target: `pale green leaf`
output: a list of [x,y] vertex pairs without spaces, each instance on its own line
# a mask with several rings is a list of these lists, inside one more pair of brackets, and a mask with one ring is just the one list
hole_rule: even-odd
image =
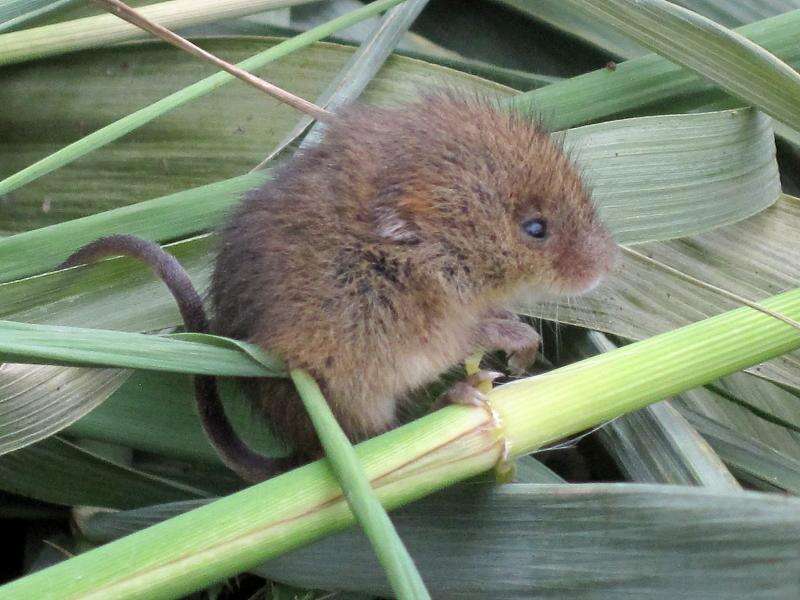
[[[690,95],[700,95],[697,102],[701,107],[705,101],[702,94],[718,88],[695,73],[660,56],[651,54],[620,63],[612,70],[604,68],[517,96],[511,104],[525,109],[540,112],[549,126],[554,129],[560,129],[641,109],[655,103],[679,100]],[[796,10],[741,27],[735,31],[794,67],[800,65],[800,46],[796,42],[800,29],[800,10]],[[779,95],[786,101],[783,89],[769,88],[770,93]],[[629,3],[629,7],[635,7],[636,3]],[[744,82],[749,81],[744,72]]]
[[567,0],[566,4],[580,7],[589,16],[607,23],[652,50],[671,60],[689,68],[714,82],[730,93],[757,107],[794,129],[800,130],[800,105],[795,101],[800,95],[800,75],[778,58],[747,38],[689,10],[677,6],[665,0],[639,0],[634,3],[623,0]]
[[[131,40],[147,38],[152,35],[112,14],[103,14],[0,35],[0,65],[11,64],[61,53]],[[251,14],[265,10],[300,4],[312,0],[173,0],[139,8],[144,16],[168,28],[174,29],[217,20]]]
[[314,379],[306,371],[292,370],[291,377],[325,452],[325,456],[340,484],[349,506],[367,537],[390,583],[393,594],[400,600],[430,600],[430,595],[411,557],[371,486],[357,455]]
[[689,421],[701,432],[715,450],[739,477],[754,487],[771,491],[783,490],[800,496],[800,461],[787,456],[774,448],[753,438],[749,438],[744,434],[692,410],[685,409],[684,413]]
[[[125,135],[158,117],[235,80],[235,77],[223,71],[218,72],[132,113],[86,136],[0,182],[0,195],[5,194]],[[236,65],[245,70],[254,70],[323,38],[340,29],[397,4],[401,0],[378,0],[342,17],[280,43],[271,48],[257,53]],[[163,65],[159,65],[159,71],[163,72]],[[53,82],[47,82],[51,88]]]
[[[644,55],[648,51],[626,35],[602,20],[589,16],[580,6],[555,0],[499,0],[504,3],[520,11],[591,43],[622,58],[631,58]],[[734,27],[770,17],[799,8],[800,4],[797,0],[750,0],[743,2],[728,0],[676,0],[672,3],[694,11],[726,27]]]
[[[184,191],[190,187],[210,184],[241,175],[259,163],[267,152],[290,132],[300,117],[294,110],[239,84],[224,86],[200,101],[164,115],[123,139],[5,196],[0,206],[0,229],[19,231],[87,215],[126,204]],[[0,90],[0,102],[6,108],[0,126],[0,177],[7,177],[81,137],[162,98],[167,91],[186,87],[210,72],[205,63],[165,45],[147,43],[120,49],[91,51],[7,69]],[[364,95],[367,102],[382,104],[413,98],[419,86],[427,82],[479,89],[489,95],[510,94],[508,88],[456,71],[397,56],[391,58]],[[328,44],[316,44],[259,69],[259,76],[304,98],[316,98],[328,85],[332,72],[340,71],[352,56],[353,48]],[[275,39],[233,39],[202,40],[204,49],[238,62],[257,52],[277,47]],[[56,90],[70,89],[76,79],[82,82],[68,103]],[[37,97],[36,103],[24,101],[31,93]],[[242,187],[231,187],[232,194]]]
[[22,27],[27,23],[48,13],[62,9],[69,5],[77,2],[77,0],[6,0],[0,7],[0,33],[13,30]]
[[21,448],[59,431],[105,401],[129,376],[129,372],[113,369],[87,369],[77,368],[69,369],[48,365],[33,366],[5,363],[0,366],[0,455]]
[[113,462],[57,437],[51,437],[34,445],[0,457],[0,489],[17,494],[53,503],[70,505],[81,504],[119,508],[130,508],[168,501],[209,496],[203,489],[188,486],[162,478],[152,476],[124,465]]
[[[141,371],[136,373],[104,402],[94,410],[69,426],[64,432],[75,437],[96,439],[179,460],[223,466],[202,429],[195,404],[194,388],[188,375]],[[233,382],[222,381],[220,387],[227,415],[239,435],[254,449],[268,456],[286,456],[287,450],[270,432],[263,420],[253,413],[252,407]],[[68,398],[59,397],[59,402],[67,402]]]
[[[27,324],[0,320],[0,358],[5,362],[20,362],[74,365],[103,365],[182,373],[200,373],[243,377],[264,376],[277,376],[282,374],[280,361],[267,355],[260,349],[246,343],[204,334],[149,335],[106,330]],[[248,357],[248,354],[262,358],[263,362]]]
[[[585,485],[546,485],[510,484],[498,487],[462,485],[396,512],[392,515],[436,598],[483,598],[579,597],[592,589],[591,597],[613,600],[626,596],[670,600],[687,595],[712,599],[790,598],[797,589],[796,571],[800,568],[800,558],[795,550],[800,541],[800,501],[749,492],[726,492],[674,486],[593,484]],[[276,559],[257,569],[262,575],[304,587],[361,591],[384,596],[390,591],[365,539],[357,531],[349,531]],[[81,522],[82,532],[98,542],[115,538],[192,508],[197,503],[181,503],[113,514],[97,514]]]
[[762,210],[780,195],[780,184],[774,160],[774,147],[769,120],[760,114],[745,110],[725,112],[651,117],[614,121],[573,129],[566,133],[565,144],[579,166],[606,223],[619,243],[633,243],[686,236],[737,221]]
[[[415,19],[427,4],[429,0],[410,0],[387,12],[381,20],[373,24],[365,31],[364,40],[321,94],[316,99],[315,104],[335,113],[346,104],[356,101],[368,84],[381,68]],[[309,116],[302,116],[289,133],[270,153],[260,166],[272,159],[285,150],[311,126],[303,141],[304,146],[319,140],[324,129],[322,123],[316,122]]]

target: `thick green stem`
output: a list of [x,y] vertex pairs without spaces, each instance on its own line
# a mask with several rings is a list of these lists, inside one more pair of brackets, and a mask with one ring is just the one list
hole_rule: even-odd
[[[763,362],[800,346],[800,330],[751,308],[740,308],[571,365],[542,376],[498,388],[491,397],[506,426],[506,435],[513,445],[513,455],[525,454],[550,442],[592,427],[659,400],[712,381],[722,376]],[[795,320],[800,313],[800,290],[794,290],[763,301],[764,306]]]
[[[540,445],[603,422],[657,400],[799,348],[800,331],[750,308],[742,308],[557,370],[495,389],[489,396],[502,420],[500,429],[480,408],[451,406],[359,445],[356,450],[377,495],[386,508],[396,507],[494,466],[502,456],[503,438],[511,444],[512,457],[526,453]],[[0,599],[35,598],[171,598],[196,590],[352,524],[354,519],[326,462],[317,462],[220,500],[34,574],[0,588]],[[800,288],[762,302],[792,319],[800,318]]]

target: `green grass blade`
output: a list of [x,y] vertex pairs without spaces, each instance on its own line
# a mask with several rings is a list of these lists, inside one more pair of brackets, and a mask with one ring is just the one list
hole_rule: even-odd
[[0,320],[0,358],[5,362],[20,362],[74,365],[91,365],[146,369],[179,373],[195,373],[245,377],[252,376],[280,376],[284,374],[280,361],[269,356],[257,347],[242,342],[204,334],[176,334],[161,336],[114,331],[26,324]]
[[[48,276],[25,280],[23,286],[0,286],[6,292],[1,303],[13,318],[32,322],[127,329],[162,329],[179,323],[174,300],[148,268],[127,259],[115,259],[95,265],[62,272],[53,280]],[[104,402],[112,391],[107,370],[35,365],[8,364],[0,369],[0,445],[5,449],[34,442],[67,426]],[[217,460],[201,431],[194,406],[191,385],[175,385],[173,380],[165,378],[173,387],[136,386],[127,396],[132,404],[112,405],[110,412],[102,411],[75,432],[99,439],[157,452],[164,450],[180,459],[199,457],[207,462]],[[170,249],[188,269],[194,281],[203,289],[208,272],[208,240],[201,238],[174,245]],[[264,440],[270,438],[264,427],[258,427],[244,403],[235,401],[227,407],[235,418],[237,429],[259,448],[274,455],[276,446],[274,440],[265,447]],[[32,307],[30,294],[42,294],[43,305]],[[142,295],[136,303],[128,302],[131,293]],[[164,423],[170,423],[170,430],[163,430]]]
[[676,4],[699,13],[727,27],[731,27],[752,22],[796,9],[800,7],[798,0],[757,0],[743,3],[726,0],[676,0]]
[[154,241],[163,241],[185,237],[197,232],[214,228],[220,224],[232,206],[240,202],[244,193],[261,185],[269,178],[269,172],[261,171],[112,210],[51,226],[20,233],[0,240],[0,281],[8,281],[51,270],[79,247],[102,236],[120,233],[135,235]]
[[211,496],[200,487],[189,486],[161,477],[150,475],[134,468],[105,458],[55,436],[16,452],[0,456],[0,489],[51,503],[71,505],[80,504],[118,508],[131,508],[170,501]]
[[[464,57],[450,51],[444,51],[438,46],[432,48],[430,43],[417,43],[417,37],[412,37],[412,44],[405,44],[406,37],[396,47],[394,54],[424,61],[430,64],[447,67],[505,85],[517,90],[527,91],[562,79],[562,77],[503,67],[491,62]],[[222,31],[221,35],[264,35],[290,37],[301,32],[306,27],[260,27],[254,30],[243,27],[241,31]],[[353,42],[340,32],[330,39],[339,43]],[[356,41],[360,44],[366,39],[366,35],[359,35]]]
[[[705,387],[707,389],[725,400],[742,408],[751,413],[756,417],[795,434],[800,434],[800,425],[797,420],[798,414],[796,411],[793,418],[783,418],[774,411],[764,410],[755,403],[748,397],[740,397],[734,394],[728,393],[720,383],[712,383]],[[798,398],[787,391],[786,395],[791,397],[793,405],[797,406]]]
[[417,51],[405,50],[398,50],[398,54],[437,65],[447,67],[505,85],[516,90],[527,91],[557,82],[564,78],[561,77],[502,67],[488,62],[462,57],[447,57]]
[[[88,17],[0,35],[0,66],[93,47],[138,39],[146,39],[151,35],[109,13]],[[173,0],[137,8],[148,18],[168,28],[176,29],[304,3],[311,0]]]
[[[730,418],[720,417],[719,421],[736,426],[739,416],[746,416],[750,426],[744,425],[736,429],[747,433],[753,438],[762,441],[800,460],[800,399],[797,392],[785,386],[777,385],[748,373],[735,373],[703,389],[711,393],[720,401],[705,404],[710,407],[722,402],[729,411]],[[774,421],[787,424],[778,426],[756,415],[754,409],[760,413],[770,415]],[[699,402],[695,401],[691,405],[699,412],[716,418],[715,411],[707,411],[699,408]],[[754,426],[755,422],[764,429]]]
[[[137,198],[148,198],[185,188],[188,182],[204,183],[236,174],[263,158],[265,143],[278,142],[288,129],[249,124],[246,119],[261,110],[259,96],[233,86],[219,95],[221,105],[210,100],[188,111],[174,111],[164,123],[171,135],[167,141],[153,123],[150,128],[109,148],[101,159],[93,155],[14,194],[1,210],[8,228],[31,228],[38,222],[50,223]],[[14,137],[0,147],[0,165],[6,165],[1,176],[7,176],[83,133],[78,124],[88,122],[93,129],[158,97],[161,84],[153,65],[166,64],[183,85],[204,73],[205,65],[196,65],[167,47],[143,45],[121,51],[96,51],[12,71],[0,89],[0,99],[7,108],[12,130],[26,131],[25,137]],[[710,85],[693,74],[655,55],[621,64],[615,72],[603,70],[541,88],[534,96],[522,95],[521,99],[534,99],[541,112],[559,128],[629,110],[635,110],[654,102],[710,89]],[[368,101],[401,101],[409,96],[409,89],[418,78],[441,80],[471,87],[477,84],[490,94],[501,90],[496,86],[415,61],[393,59],[382,71],[366,94]],[[350,50],[320,44],[311,56],[271,64],[268,76],[311,98],[318,94],[329,76],[307,66],[346,60]],[[800,32],[800,10],[746,27],[748,35],[795,66],[800,62],[800,48],[795,42]],[[85,83],[86,98],[104,97],[108,102],[65,103],[49,92],[78,79]],[[250,40],[202,41],[219,55],[243,57],[259,47]],[[213,155],[216,159],[199,174],[195,161],[183,159],[188,147],[202,160]],[[294,83],[286,69],[310,69],[308,79]],[[30,85],[42,96],[36,104],[20,102]],[[54,139],[51,121],[63,122],[60,138]],[[127,61],[136,66],[134,75],[119,71]],[[239,124],[247,130],[247,135],[232,134]],[[274,110],[284,121],[290,111]],[[231,121],[218,116],[231,110]],[[42,209],[44,199],[50,209]]]
[[[564,142],[582,171],[604,220],[620,243],[627,244],[680,237],[713,229],[759,212],[780,196],[779,176],[774,164],[774,142],[769,119],[751,110],[735,112],[649,117],[608,122],[569,130]],[[709,210],[698,200],[710,199],[713,194],[715,209]],[[723,121],[726,117],[739,121],[740,128]],[[730,155],[723,149],[735,145],[738,151]],[[737,176],[747,173],[747,180]],[[741,193],[739,200],[732,202]]]
[[[659,56],[651,54],[620,63],[613,71],[605,68],[560,82],[520,95],[513,100],[513,105],[540,113],[550,128],[560,129],[636,110],[654,103],[709,90],[709,84],[693,72]],[[797,66],[800,61],[800,47],[795,41],[800,33],[800,10],[796,10],[741,27],[735,31],[791,65]],[[772,90],[777,95],[782,91]],[[637,5],[628,3],[629,8]]]
[[514,481],[520,483],[564,483],[565,480],[529,454],[518,459],[515,463],[515,472]]
[[325,451],[327,458],[341,485],[349,506],[369,539],[390,583],[395,596],[402,600],[425,599],[430,597],[413,561],[385,511],[376,497],[353,449],[330,409],[317,384],[305,371],[293,370],[291,376]]
[[53,0],[5,0],[0,7],[0,24],[8,20],[31,11],[36,10],[53,2]]
[[[648,52],[644,47],[634,42],[630,37],[602,20],[588,16],[583,7],[557,0],[499,0],[504,4],[508,5],[530,16],[579,38],[620,57],[628,59],[640,56]],[[795,0],[758,0],[746,2],[732,2],[728,0],[677,0],[672,3],[692,10],[726,27],[735,27],[777,15],[790,10],[800,8],[800,3]]]
[[[607,600],[631,597],[664,600],[672,598],[719,598],[749,600],[767,589],[778,598],[791,598],[797,584],[793,576],[800,562],[793,550],[800,536],[800,516],[791,512],[800,502],[764,494],[641,484],[597,484],[547,485],[460,486],[400,510],[392,517],[413,551],[434,597],[464,600],[539,598],[578,598],[590,589],[589,598]],[[383,596],[389,591],[362,535],[352,530],[271,561],[255,570],[261,575],[304,587],[345,590]],[[475,565],[480,564],[480,576],[475,575]],[[717,542],[729,538],[730,544]]]
[[[429,0],[410,0],[388,11],[323,92],[316,100],[316,104],[334,113],[344,105],[357,99],[394,50],[401,38],[427,4]],[[290,133],[275,147],[261,164],[265,163],[277,156],[299,138],[314,121],[309,116],[302,116]],[[305,137],[303,144],[308,144],[319,139],[323,127],[321,123],[315,123]]]
[[[584,420],[584,410],[595,404],[585,404],[577,399],[581,389],[593,389],[591,401],[602,407],[608,419],[617,415],[616,399],[601,399],[606,394],[598,389],[595,370],[601,370],[612,357],[634,353],[638,358],[631,371],[618,373],[617,385],[623,385],[626,397],[642,395],[654,399],[667,397],[707,383],[712,380],[762,362],[770,358],[796,350],[800,345],[800,333],[797,329],[759,311],[739,308],[592,358],[557,370],[570,375],[570,388],[559,391],[549,386],[559,378],[553,378],[551,373],[537,379],[536,389],[542,400],[528,398],[529,402],[516,402],[524,393],[524,387],[511,385],[497,388],[494,394],[497,399],[514,400],[514,412],[500,416],[506,424],[506,434],[515,437],[516,423],[524,423],[535,414],[549,414],[549,403],[555,401],[561,409],[561,416],[571,419],[578,431],[595,425],[593,420]],[[765,307],[792,317],[800,308],[800,288],[762,300]],[[518,452],[536,448],[555,440],[526,429],[520,436]],[[695,360],[683,351],[703,345],[705,353],[695,358],[703,365],[697,365],[698,369],[711,376],[707,379],[695,375],[684,360]],[[636,370],[648,364],[651,359],[658,365],[657,371],[664,374],[664,379],[654,377],[656,370]],[[563,393],[573,399],[569,406],[561,406],[556,398]],[[726,328],[733,322],[738,322],[742,328],[736,331]],[[666,372],[672,368],[676,369],[675,379],[667,378]],[[781,352],[765,353],[766,347],[779,347]],[[724,329],[726,333],[717,338],[714,333]],[[552,392],[553,396],[545,401],[546,392]],[[710,335],[707,340],[699,340],[700,335]],[[759,331],[749,328],[757,322]],[[642,372],[650,373],[650,377],[641,377]],[[759,355],[761,360],[749,360]]]
[[722,459],[702,437],[670,403],[662,402],[627,416],[604,427],[599,433],[600,440],[626,475],[633,481],[640,482],[665,483],[675,485],[693,485],[724,490],[737,489],[741,487],[726,467]]
[[500,0],[502,4],[507,5],[526,15],[542,21],[558,29],[589,42],[619,57],[628,58],[639,56],[647,52],[627,35],[608,25],[602,21],[591,17],[582,9],[569,3],[558,0]]
[[[80,157],[111,142],[177,107],[211,92],[236,78],[224,72],[219,72],[131,114],[69,145],[0,182],[0,196],[7,193],[75,160]],[[255,70],[270,62],[328,36],[337,31],[398,4],[402,0],[377,0],[377,1],[321,26],[308,31],[238,63],[239,67],[246,70]]]
[[717,453],[726,461],[739,477],[756,487],[772,491],[780,490],[800,496],[800,461],[784,454],[772,447],[755,439],[751,439],[741,433],[710,418],[690,410],[683,410],[686,417],[708,441]]
[[[223,467],[215,450],[208,442],[198,418],[193,387],[190,376],[160,372],[138,371],[103,403],[88,414],[73,407],[60,394],[57,402],[67,404],[62,414],[62,424],[71,424],[63,433],[76,437],[103,441],[178,460]],[[254,419],[251,404],[234,382],[220,380],[220,388],[228,416],[237,432],[251,447],[268,456],[286,456],[288,452],[284,444],[278,441],[261,419]],[[62,367],[51,368],[66,370]]]
[[[105,543],[146,527],[208,504],[212,500],[202,499],[195,499],[147,506],[139,509],[134,509],[112,513],[107,512],[101,513],[76,510],[75,518],[76,525],[84,536],[93,543]],[[113,513],[118,518],[110,518]]]
[[50,12],[58,10],[76,2],[78,0],[23,0],[13,1],[13,0],[0,7],[0,33],[13,30],[22,26],[26,23]]
[[579,6],[591,16],[616,28],[650,49],[673,61],[685,66],[713,81],[729,92],[760,109],[796,130],[800,130],[800,105],[796,100],[800,95],[800,74],[769,52],[746,38],[698,14],[663,0],[641,0],[634,3],[622,0],[569,0],[568,4]]
[[1,366],[0,392],[0,455],[23,447],[59,431],[80,416],[89,412],[101,404],[121,386],[129,376],[130,372],[113,369],[65,369],[48,365],[32,366],[8,363]]
[[[318,461],[142,531],[0,588],[0,598],[45,597],[55,581],[60,581],[59,594],[89,597],[175,597],[255,565],[354,523],[327,465]],[[550,372],[493,389],[489,397],[503,424],[502,434],[511,445],[512,456],[526,454],[535,448],[663,398],[799,347],[800,333],[785,324],[747,307]],[[359,457],[370,456],[363,466],[381,501],[389,508],[411,501],[445,485],[491,468],[502,454],[484,409],[449,407],[358,445]],[[800,318],[800,289],[764,300],[763,304],[792,318]],[[424,461],[415,467],[415,457]]]
[[[182,323],[174,300],[164,284],[141,262],[127,258],[114,258],[93,264],[50,273],[0,285],[0,319],[43,324],[150,332],[173,328]],[[197,289],[206,290],[210,275],[212,259],[211,254],[216,237],[207,235],[164,246],[187,270]]]
[[[294,110],[243,85],[228,85],[196,102],[169,113],[134,132],[10,194],[0,205],[0,235],[41,227],[240,175],[262,160],[266,152],[285,137],[300,116]],[[147,42],[120,48],[87,51],[7,69],[0,87],[0,103],[4,108],[4,128],[0,138],[0,178],[7,177],[75,140],[174,91],[182,89],[213,72],[207,64],[164,44]],[[363,95],[366,102],[380,104],[395,103],[414,98],[421,80],[478,90],[489,95],[512,93],[507,88],[463,73],[395,55],[381,70]],[[319,42],[266,65],[258,75],[305,98],[316,98],[353,55],[353,47]],[[237,63],[284,40],[262,37],[197,39],[201,47]],[[71,89],[74,81],[82,82],[79,90],[68,104],[58,90]],[[38,102],[28,102],[32,93]]]
[[[771,455],[776,458],[785,457],[791,461],[800,462],[800,434],[796,432],[800,424],[800,398],[786,389],[748,373],[735,373],[703,388],[692,390],[681,395],[676,406],[684,412],[689,411],[711,420],[745,440],[769,448],[759,456],[758,452],[752,453],[757,457],[748,464],[730,463],[739,475],[744,468],[748,474],[747,481],[770,481],[772,486],[781,486],[779,479],[775,479],[769,471],[762,476],[758,470],[772,462]],[[742,446],[741,441],[733,440],[734,447]],[[760,414],[770,415],[770,419],[762,418]],[[778,425],[779,420],[789,426]]]

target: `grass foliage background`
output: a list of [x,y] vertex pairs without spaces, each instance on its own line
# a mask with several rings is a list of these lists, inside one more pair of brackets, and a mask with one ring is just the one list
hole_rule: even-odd
[[[210,336],[154,336],[180,325],[174,302],[145,268],[123,259],[61,273],[52,268],[76,247],[105,233],[134,233],[169,245],[202,290],[210,272],[213,231],[243,192],[268,180],[270,169],[250,171],[266,157],[288,158],[309,130],[301,115],[235,81],[162,114],[152,105],[215,73],[211,66],[151,40],[108,46],[99,10],[82,2],[8,0],[0,8],[0,320],[0,523],[11,557],[0,563],[3,582],[22,576],[242,488],[204,440],[193,405],[189,373],[276,374],[280,361]],[[534,0],[418,1],[381,34],[376,16],[299,50],[281,42],[364,6],[357,1],[177,3],[162,18],[209,50],[233,62],[267,51],[275,60],[256,69],[259,76],[329,108],[361,95],[366,102],[401,103],[422,86],[445,82],[491,94],[537,114],[559,131],[581,165],[617,238],[650,258],[755,300],[797,287],[800,280],[800,136],[800,45],[800,2],[789,0],[683,0],[673,3]],[[800,477],[800,354],[794,352],[608,423],[594,432],[518,459],[514,483],[470,481],[391,514],[433,598],[617,597],[796,598],[800,593]],[[577,301],[518,307],[543,328],[545,343],[541,372],[735,308],[733,303],[630,255],[619,271],[600,291]],[[353,529],[272,560],[247,573],[196,592],[202,598],[375,598],[394,593],[361,532]],[[234,385],[223,390],[236,427],[257,449],[276,456],[288,451],[252,418]],[[129,132],[117,122],[146,107],[154,118]],[[502,368],[502,355],[488,358]]]

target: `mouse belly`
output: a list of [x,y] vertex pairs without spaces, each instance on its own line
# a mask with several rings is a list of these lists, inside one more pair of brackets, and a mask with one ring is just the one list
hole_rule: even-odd
[[[392,429],[398,424],[397,415],[398,405],[405,401],[410,392],[434,381],[447,370],[460,363],[470,353],[469,336],[466,332],[462,335],[434,336],[433,343],[425,338],[406,345],[408,349],[402,352],[389,352],[385,347],[347,351],[343,349],[335,363],[313,364],[308,355],[304,356],[303,367],[314,374],[338,422],[350,440],[355,443]],[[317,458],[323,454],[311,421],[291,381],[287,379],[264,379],[255,381],[248,394],[276,434],[292,445],[302,457]],[[287,364],[297,363],[287,356]]]
[[[357,443],[393,428],[397,423],[396,414],[397,398],[381,394],[387,392],[383,387],[366,380],[359,382],[359,374],[354,372],[352,380],[343,383],[316,377],[329,405],[340,426],[351,442]],[[285,379],[260,379],[248,381],[246,387],[249,398],[275,435],[291,445],[301,462],[318,459],[324,454],[310,418],[291,380]]]
[[352,432],[361,432],[355,437],[362,439],[384,432],[397,424],[397,405],[406,402],[410,393],[435,381],[448,370],[462,362],[472,350],[470,332],[466,329],[462,332],[457,330],[448,332],[448,335],[428,335],[405,344],[397,343],[391,352],[383,347],[363,354],[360,361],[351,363],[363,366],[355,371],[328,373],[327,386],[331,393],[329,402],[342,423],[348,422]]

